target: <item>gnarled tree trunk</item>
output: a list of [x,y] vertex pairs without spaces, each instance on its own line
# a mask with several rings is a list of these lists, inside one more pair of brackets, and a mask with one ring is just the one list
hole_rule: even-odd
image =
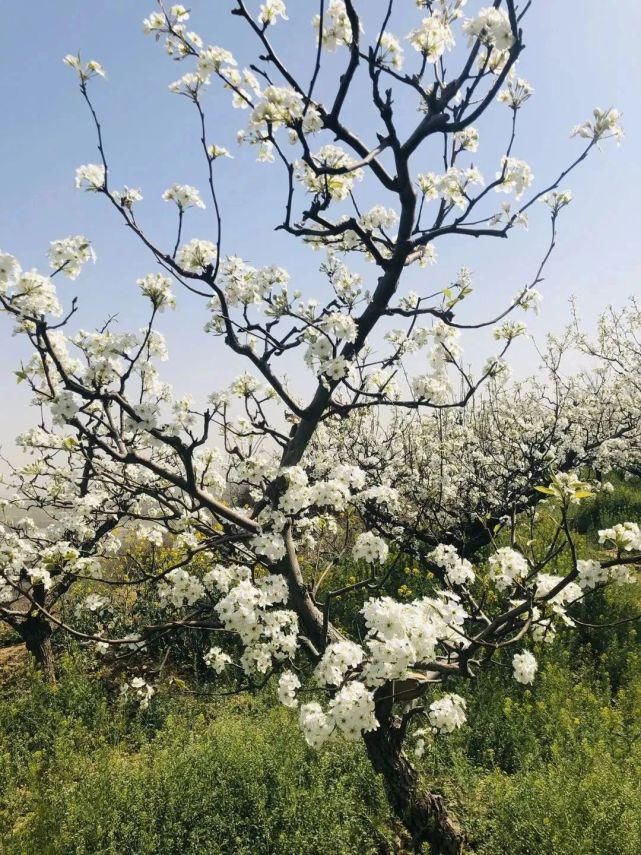
[[421,785],[418,772],[404,753],[393,725],[381,723],[380,728],[363,735],[369,758],[375,770],[383,776],[386,791],[391,807],[410,833],[417,851],[423,842],[429,843],[431,855],[460,855],[464,852],[465,838],[463,831],[456,818],[449,814],[441,796],[425,790]]
[[29,617],[17,627],[18,631],[23,639],[28,650],[34,657],[38,666],[48,683],[53,685],[56,681],[54,655],[51,641],[52,631],[51,627],[47,620],[38,615]]

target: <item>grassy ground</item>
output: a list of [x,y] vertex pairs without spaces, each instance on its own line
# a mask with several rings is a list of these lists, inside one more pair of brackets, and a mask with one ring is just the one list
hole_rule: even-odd
[[76,662],[66,662],[57,690],[50,690],[34,674],[7,696],[0,712],[0,850],[7,855],[125,855],[175,855],[239,853],[376,853],[382,839],[390,837],[385,800],[379,782],[374,779],[361,752],[347,747],[315,755],[298,736],[293,716],[266,694],[258,698],[242,697],[222,703],[159,697],[150,712],[142,713],[112,698],[101,681],[88,681]]
[[[61,663],[61,678],[56,689],[46,688],[17,647],[0,648],[0,854],[5,855],[246,855],[345,855],[402,851],[400,839],[387,808],[380,782],[372,773],[360,747],[342,743],[316,753],[300,739],[294,715],[277,704],[270,687],[257,695],[214,700],[162,687],[148,711],[141,711],[120,698],[112,673],[89,673],[81,655],[67,655]],[[635,621],[602,630],[580,629],[537,652],[542,666],[533,687],[515,685],[507,669],[498,668],[457,689],[468,698],[470,725],[454,735],[433,740],[419,763],[427,783],[444,792],[465,823],[480,855],[639,855],[641,849],[641,654]],[[589,507],[575,520],[584,554],[594,546],[596,529],[616,521],[641,518],[641,491],[625,485],[616,494]],[[597,599],[588,616],[596,622],[641,612],[641,589],[632,585]]]

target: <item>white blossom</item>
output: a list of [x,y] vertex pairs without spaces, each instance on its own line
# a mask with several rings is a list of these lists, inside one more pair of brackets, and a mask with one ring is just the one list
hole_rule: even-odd
[[64,57],[63,62],[75,70],[83,84],[94,76],[106,77],[105,71],[102,65],[94,59],[84,64],[82,62],[79,55],[68,54]]
[[520,109],[527,100],[531,97],[534,92],[533,88],[525,79],[518,77],[513,67],[508,76],[505,87],[499,93],[497,97],[499,102],[504,103],[509,107],[514,110]]
[[174,184],[162,193],[162,198],[166,201],[174,201],[181,211],[189,207],[196,207],[204,209],[205,205],[201,198],[198,190],[194,187],[190,185],[180,184]]
[[360,665],[364,657],[364,652],[361,646],[350,641],[346,640],[330,644],[325,651],[314,672],[316,679],[321,685],[330,686],[339,686],[348,672]]
[[331,734],[334,728],[334,723],[332,719],[324,713],[320,705],[316,702],[311,702],[301,706],[299,718],[300,727],[306,742],[312,747],[318,749],[325,743]]
[[530,651],[524,651],[514,655],[512,661],[514,679],[518,682],[524,684],[529,684],[533,683],[538,666],[536,659]]
[[148,708],[151,700],[155,693],[155,689],[142,677],[135,677],[130,682],[129,686],[134,689],[139,702],[140,708],[144,710]]
[[529,566],[524,556],[515,550],[509,547],[501,547],[489,559],[489,563],[493,576],[494,582],[499,590],[504,590],[512,586],[529,574]]
[[465,715],[466,704],[465,700],[457,694],[450,693],[435,701],[430,704],[428,716],[430,723],[434,729],[442,733],[450,733],[463,726],[466,721],[466,713]]
[[171,280],[161,274],[150,274],[136,281],[140,289],[142,294],[150,299],[155,309],[163,312],[167,307],[175,308],[176,302],[171,290]]
[[520,199],[525,191],[530,185],[535,178],[530,167],[526,162],[512,157],[503,156],[501,163],[502,170],[496,174],[496,178],[501,181],[496,188],[497,192],[515,193],[516,199]]
[[398,39],[390,32],[384,31],[380,37],[378,57],[379,63],[384,66],[395,70],[400,71],[403,65],[403,49]]
[[230,656],[218,647],[212,646],[203,657],[206,664],[209,667],[218,674],[222,673],[232,661]]
[[367,532],[359,534],[352,550],[353,556],[355,560],[363,560],[368,563],[378,563],[383,564],[387,557],[389,549],[384,540],[371,532]]
[[286,11],[286,6],[284,0],[265,0],[265,2],[261,4],[258,19],[261,24],[272,25],[276,23],[278,17],[280,17],[284,20],[289,20]]
[[594,120],[575,126],[571,132],[571,136],[576,136],[592,140],[598,142],[604,139],[614,138],[619,144],[623,138],[624,133],[620,124],[621,116],[620,112],[614,108],[610,108],[606,110],[595,108],[593,112]]
[[478,38],[482,43],[499,51],[509,50],[515,41],[507,12],[503,8],[485,7],[478,12],[475,18],[464,21],[463,28],[470,38],[470,42]]
[[76,279],[80,273],[83,265],[89,261],[95,262],[96,258],[95,253],[89,241],[84,236],[78,235],[51,242],[49,252],[50,265],[54,270],[59,271],[71,279]]
[[19,310],[22,314],[33,317],[37,317],[49,314],[55,316],[60,316],[62,312],[62,307],[57,297],[55,286],[51,279],[40,274],[35,269],[22,273],[16,283],[14,291],[11,297],[13,307]]
[[430,63],[434,63],[447,51],[451,50],[455,45],[454,35],[447,19],[443,14],[437,12],[423,19],[420,26],[409,33],[407,37],[411,45],[425,57]]
[[180,246],[177,255],[177,261],[178,265],[188,272],[199,273],[209,266],[214,264],[217,256],[217,248],[213,243],[207,240],[193,239],[187,243]]
[[[332,144],[327,144],[312,156],[315,168],[302,161],[298,161],[296,173],[298,179],[311,192],[318,195],[326,195],[338,200],[346,199],[353,187],[356,180],[361,180],[363,176],[363,169],[357,167],[355,161],[341,148]],[[322,173],[324,168],[344,170],[336,173]]]
[[299,679],[292,671],[286,671],[281,674],[278,683],[278,694],[279,700],[284,706],[295,709],[298,705],[298,701],[296,697],[296,691],[300,688],[301,684]]
[[80,166],[76,169],[75,180],[75,185],[77,189],[84,189],[88,191],[96,192],[104,189],[106,175],[104,165],[88,164]]
[[606,529],[598,530],[599,543],[611,543],[616,547],[618,551],[641,551],[641,529],[638,524],[631,522],[625,522]]
[[454,134],[454,139],[459,149],[474,153],[478,150],[479,142],[479,133],[477,129],[469,125],[467,128]]
[[20,275],[21,269],[19,262],[13,255],[0,251],[0,294],[6,293],[8,287],[14,284]]
[[159,586],[159,595],[162,601],[171,603],[174,607],[179,607],[192,605],[202,598],[205,592],[204,585],[198,578],[191,574],[183,568],[175,568],[168,573],[165,578],[165,582]]
[[475,576],[473,568],[470,562],[466,559],[461,559],[455,548],[450,545],[439,544],[432,552],[428,554],[428,558],[445,570],[445,574],[448,580],[451,584],[460,585],[471,584],[474,580]]
[[198,72],[203,78],[213,72],[218,73],[223,65],[232,67],[237,65],[236,61],[231,53],[226,49],[216,46],[209,46],[200,51],[198,58]]
[[357,740],[364,732],[368,732],[378,729],[379,725],[375,715],[375,705],[373,695],[364,684],[358,681],[349,681],[332,698],[329,705],[329,713],[339,731],[349,740]]
[[[337,46],[350,45],[352,41],[352,29],[345,5],[344,0],[330,0],[324,15],[322,36],[322,47],[331,52],[335,51]],[[320,16],[316,15],[312,22],[317,33],[320,28]]]

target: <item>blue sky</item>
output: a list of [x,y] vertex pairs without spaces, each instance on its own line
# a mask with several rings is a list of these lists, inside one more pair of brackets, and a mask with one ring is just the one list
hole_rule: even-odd
[[[0,97],[3,107],[3,133],[0,137],[0,247],[17,255],[24,267],[44,267],[49,240],[82,232],[93,240],[99,263],[76,282],[63,284],[63,297],[80,297],[79,325],[92,327],[117,311],[122,329],[140,326],[147,308],[137,295],[135,280],[153,269],[148,256],[101,199],[73,190],[74,169],[81,163],[97,161],[94,134],[70,70],[61,61],[65,53],[79,51],[104,63],[110,79],[94,83],[94,96],[102,119],[115,185],[141,186],[145,199],[139,214],[150,234],[167,243],[173,235],[173,213],[159,195],[173,181],[205,186],[205,173],[198,149],[195,117],[187,102],[169,93],[166,86],[186,69],[171,62],[156,43],[142,34],[141,21],[154,4],[136,1],[23,0],[5,5],[0,40]],[[588,325],[609,302],[619,306],[640,287],[636,190],[641,184],[639,81],[641,74],[637,37],[641,23],[641,4],[634,0],[605,3],[600,0],[535,0],[524,29],[526,48],[519,70],[535,87],[535,95],[523,111],[520,135],[514,154],[531,162],[537,181],[546,182],[577,154],[580,143],[569,139],[569,128],[590,116],[592,106],[616,106],[623,111],[626,139],[620,148],[608,143],[568,182],[576,199],[561,221],[559,245],[543,285],[544,311],[532,328],[538,335],[561,328],[568,318],[568,296],[575,294]],[[253,164],[253,152],[236,149],[235,134],[247,115],[227,108],[219,90],[208,101],[211,139],[231,149],[236,159],[220,163],[219,185],[225,218],[225,252],[238,254],[255,264],[280,263],[292,272],[292,286],[313,297],[317,292],[319,256],[274,229],[283,206],[282,176],[276,168]],[[509,242],[452,240],[439,246],[439,265],[407,281],[414,290],[443,288],[462,263],[474,269],[477,291],[460,319],[473,320],[501,305],[532,276],[546,235],[536,223]],[[180,393],[203,395],[220,388],[244,367],[225,355],[221,343],[200,333],[207,316],[197,299],[181,295],[178,312],[161,318],[172,358],[164,373]],[[4,322],[1,329],[3,410],[0,441],[6,454],[16,433],[31,424],[27,390],[15,385],[11,372],[26,351]],[[207,42],[229,46],[243,63],[255,45],[240,21],[228,14],[233,0],[193,0],[191,23]],[[295,69],[309,68],[313,53],[313,37],[309,23],[317,5],[313,0],[289,0],[292,24],[273,33]],[[506,133],[506,109],[499,107],[479,125],[481,136],[479,166],[492,176]],[[373,137],[370,106],[358,96],[346,108],[363,135]],[[392,30],[403,37],[419,18],[412,0],[396,0],[400,11]],[[211,237],[210,210],[194,213],[189,236]],[[437,152],[428,150],[416,158],[415,171],[439,170]],[[521,372],[529,369],[534,353],[525,343],[514,351],[513,361]],[[367,11],[379,17],[387,4],[380,0],[367,0]],[[414,120],[413,106],[400,118],[409,123]],[[469,0],[470,11],[482,4]]]

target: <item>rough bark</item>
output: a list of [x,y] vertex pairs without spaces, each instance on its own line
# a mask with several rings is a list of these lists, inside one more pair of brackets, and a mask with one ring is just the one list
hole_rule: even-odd
[[421,786],[418,772],[404,753],[391,726],[381,725],[379,729],[365,734],[364,739],[369,758],[375,770],[382,775],[388,799],[393,810],[411,834],[415,848],[419,852],[422,843],[428,842],[431,855],[460,855],[464,852],[465,836],[459,823],[447,810],[442,796],[430,792]]
[[30,616],[22,623],[18,630],[23,639],[28,650],[36,661],[38,667],[42,672],[47,682],[52,685],[56,683],[55,664],[51,640],[52,632],[50,624],[43,618],[39,616]]

